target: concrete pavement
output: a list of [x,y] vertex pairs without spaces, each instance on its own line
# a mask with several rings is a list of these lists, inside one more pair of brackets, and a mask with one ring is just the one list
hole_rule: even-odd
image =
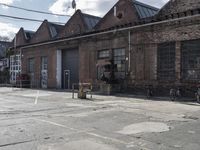
[[94,100],[85,100],[71,99],[71,93],[35,90],[26,89],[22,90],[9,88],[0,88],[0,150],[178,150],[200,150],[200,105],[190,102],[185,103],[177,102],[148,100],[141,98],[132,98],[116,96],[100,96],[94,95]]

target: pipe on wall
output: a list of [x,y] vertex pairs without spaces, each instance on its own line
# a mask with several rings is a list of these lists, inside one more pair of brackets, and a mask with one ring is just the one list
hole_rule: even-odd
[[131,32],[129,29],[128,36],[128,48],[129,46],[128,51],[128,72],[130,75],[131,67]]

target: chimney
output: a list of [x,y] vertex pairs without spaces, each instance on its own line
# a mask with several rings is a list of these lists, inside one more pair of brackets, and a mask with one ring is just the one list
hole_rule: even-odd
[[114,6],[114,15],[116,18],[117,14],[117,8],[118,7]]

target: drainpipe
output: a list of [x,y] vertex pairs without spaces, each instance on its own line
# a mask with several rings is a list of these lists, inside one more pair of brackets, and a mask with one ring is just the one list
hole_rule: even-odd
[[128,55],[128,72],[130,75],[131,67],[131,32],[129,29],[128,36],[128,47],[129,45],[128,52],[129,50]]
[[22,81],[21,77],[22,71],[22,48],[20,48],[20,88],[22,88]]

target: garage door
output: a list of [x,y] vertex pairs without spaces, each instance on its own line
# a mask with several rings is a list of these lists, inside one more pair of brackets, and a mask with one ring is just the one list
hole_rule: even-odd
[[62,82],[63,80],[62,85],[63,89],[70,89],[72,88],[72,84],[75,83],[79,83],[79,54],[78,49],[66,49],[68,50],[63,50],[62,53]]

